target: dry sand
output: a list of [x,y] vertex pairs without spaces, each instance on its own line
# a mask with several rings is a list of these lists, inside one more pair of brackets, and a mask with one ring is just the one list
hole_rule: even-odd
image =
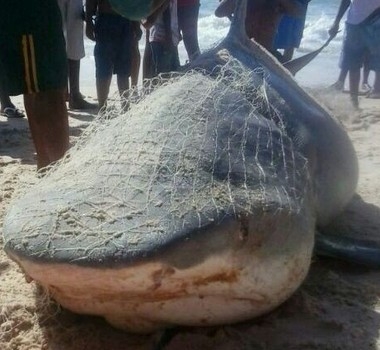
[[[380,272],[331,259],[315,257],[307,279],[292,298],[268,315],[242,324],[221,327],[180,329],[164,349],[186,349],[291,350],[327,349],[358,350],[380,349]],[[131,335],[112,328],[99,318],[76,315],[62,309],[52,301],[48,300],[33,282],[27,283],[17,265],[8,259],[4,251],[0,248],[0,349],[63,349],[67,350],[88,349],[94,350],[101,349],[113,350],[124,349],[152,349],[157,335],[147,336]],[[313,91],[344,123],[354,143],[360,162],[360,180],[358,192],[362,199],[354,202],[355,211],[360,214],[360,223],[374,235],[380,232],[380,100],[361,99],[362,112],[356,113],[349,108],[348,95]],[[0,229],[9,203],[23,176],[35,174],[35,155],[26,120],[8,120],[0,116]],[[93,119],[93,115],[85,113],[69,113],[72,143]],[[13,100],[22,108],[22,101],[19,97]],[[355,222],[351,222],[350,228],[357,229]]]

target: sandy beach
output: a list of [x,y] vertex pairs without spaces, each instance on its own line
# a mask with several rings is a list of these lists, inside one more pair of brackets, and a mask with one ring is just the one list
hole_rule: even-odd
[[[380,272],[363,267],[327,258],[315,257],[307,278],[299,290],[285,303],[269,314],[248,322],[236,325],[207,328],[188,328],[179,330],[165,348],[169,350],[179,349],[272,350],[318,349],[367,350],[380,349]],[[8,258],[2,248],[2,239],[0,234],[0,350],[18,349],[23,350],[41,349],[90,350],[152,349],[157,335],[147,336],[131,335],[113,328],[100,318],[77,315],[62,309],[45,295],[34,282],[28,283],[17,265]],[[358,221],[368,234],[380,234],[380,100],[372,100],[362,97],[360,103],[362,110],[358,113],[350,108],[348,94],[313,89],[312,93],[344,124],[355,146],[360,164],[360,177],[357,195],[352,205],[355,215],[348,214],[349,229],[355,229]],[[26,119],[17,120],[0,117],[0,230],[9,204],[24,178],[36,176],[35,154]],[[71,141],[73,144],[95,116],[89,113],[70,112],[70,129]],[[87,96],[95,97],[94,88],[88,87],[83,91]],[[22,109],[22,97],[12,99]]]

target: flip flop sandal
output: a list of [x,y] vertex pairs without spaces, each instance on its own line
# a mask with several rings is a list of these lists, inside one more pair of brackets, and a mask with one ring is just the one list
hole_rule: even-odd
[[2,110],[0,114],[8,118],[24,118],[25,116],[25,115],[20,109],[11,107],[7,107]]

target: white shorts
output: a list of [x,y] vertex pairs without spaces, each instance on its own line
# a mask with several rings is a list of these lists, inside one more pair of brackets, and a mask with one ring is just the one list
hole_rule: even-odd
[[84,44],[83,21],[82,17],[83,5],[83,0],[57,0],[61,11],[63,23],[63,30],[66,41],[66,47],[67,55],[68,59],[74,60],[78,60],[82,59],[85,55]]

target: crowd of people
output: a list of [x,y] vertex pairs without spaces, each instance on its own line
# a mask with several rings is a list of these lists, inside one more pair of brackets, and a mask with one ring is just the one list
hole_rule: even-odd
[[[141,59],[138,44],[145,30],[146,46],[143,59],[143,79],[151,78],[159,74],[179,70],[178,44],[182,39],[190,62],[197,58],[200,53],[197,28],[200,0],[147,0],[139,6],[133,8],[133,0],[118,1],[126,8],[131,4],[130,20],[115,11],[115,0],[77,0],[21,0],[16,2],[12,0],[3,0],[3,8],[7,15],[0,18],[0,95],[1,113],[10,118],[21,118],[25,116],[12,102],[9,96],[24,94],[25,109],[37,154],[37,168],[42,168],[61,158],[69,147],[67,103],[70,109],[101,109],[106,106],[112,77],[116,75],[118,90],[122,99],[122,107],[128,109],[128,90],[138,83]],[[348,10],[345,37],[342,52],[340,83],[349,73],[351,98],[354,106],[358,106],[358,92],[361,66],[367,61],[367,70],[375,70],[375,81],[369,97],[380,98],[380,0],[341,0],[340,9],[328,34],[335,36],[344,13]],[[246,34],[259,43],[282,62],[291,61],[295,47],[299,47],[302,37],[309,0],[247,0]],[[97,105],[87,102],[80,91],[80,62],[84,55],[84,27],[86,36],[95,42],[94,52],[96,77]],[[217,17],[233,17],[235,0],[223,0],[215,4]],[[140,21],[143,7],[151,11],[145,11],[144,19]]]

